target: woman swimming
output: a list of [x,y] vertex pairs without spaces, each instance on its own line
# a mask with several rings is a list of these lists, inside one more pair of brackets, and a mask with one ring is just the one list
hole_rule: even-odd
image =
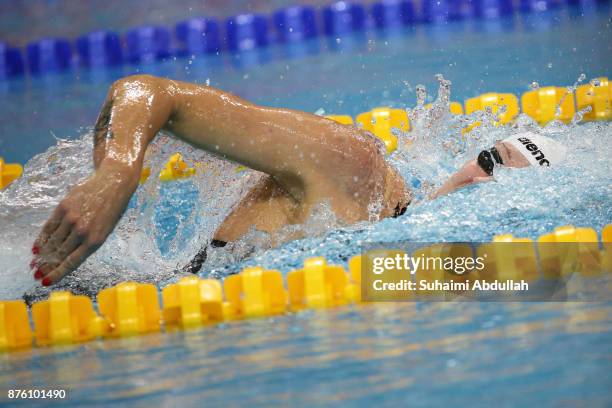
[[[168,131],[183,141],[225,159],[231,160],[269,175],[253,188],[235,208],[215,233],[213,246],[237,240],[251,228],[271,233],[286,225],[304,223],[314,206],[326,200],[339,219],[347,223],[368,220],[374,204],[381,218],[401,215],[411,200],[411,195],[399,174],[386,162],[381,142],[366,131],[305,112],[257,106],[235,96],[214,88],[143,75],[136,75],[119,80],[111,86],[95,126],[94,143],[94,174],[72,189],[56,208],[33,245],[35,277],[46,287],[55,283],[71,272],[100,247],[117,224],[138,184],[147,147],[160,130]],[[471,183],[488,179],[490,175],[478,161],[471,161],[447,181],[434,196],[445,194]],[[517,161],[509,156],[512,148],[499,148],[500,160],[510,166]],[[200,253],[187,268],[192,271],[199,269],[204,254]]]

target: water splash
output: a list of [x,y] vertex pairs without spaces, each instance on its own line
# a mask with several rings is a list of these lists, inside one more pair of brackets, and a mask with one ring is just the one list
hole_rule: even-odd
[[[221,277],[247,266],[256,264],[285,271],[298,267],[306,256],[327,256],[331,261],[342,262],[358,251],[362,242],[409,240],[419,241],[488,240],[495,233],[511,233],[532,238],[559,225],[570,224],[597,227],[612,222],[609,152],[612,128],[609,123],[578,124],[584,111],[578,112],[574,122],[541,128],[528,116],[520,114],[512,124],[500,126],[494,124],[501,114],[486,110],[467,115],[451,115],[448,109],[452,84],[438,75],[438,94],[430,107],[426,107],[427,93],[425,87],[418,86],[416,107],[409,112],[413,129],[407,133],[395,131],[400,140],[398,150],[388,158],[416,193],[418,205],[410,205],[405,215],[395,219],[372,220],[349,226],[339,224],[328,204],[322,203],[304,225],[289,226],[272,235],[252,230],[240,240],[223,248],[211,249],[202,276]],[[171,153],[180,152],[189,164],[200,169],[194,178],[164,185],[153,176],[138,189],[125,215],[102,248],[56,288],[93,295],[103,288],[127,279],[156,283],[162,286],[183,275],[178,270],[209,240],[236,203],[264,176],[254,171],[235,172],[235,164],[222,161],[161,134],[148,151],[146,161],[156,175]],[[28,270],[29,248],[44,221],[71,186],[84,179],[91,171],[91,134],[87,133],[77,140],[58,140],[57,145],[27,162],[24,176],[0,193],[0,223],[4,226],[0,239],[0,260],[4,283],[0,289],[0,298],[19,298],[25,290],[30,301],[45,296],[49,291],[38,287]],[[496,182],[469,187],[435,201],[428,201],[424,198],[462,164],[496,141],[525,130],[543,133],[571,146],[566,163],[554,168],[502,169],[496,173]],[[481,125],[463,134],[462,129],[477,122]]]
[[[586,79],[586,75],[582,72],[573,85],[566,87],[567,92],[563,95],[557,104],[555,112],[555,119],[557,119],[561,116],[562,112],[562,107],[564,102],[567,97],[571,95],[572,99],[574,93],[580,84]],[[583,115],[581,115],[579,120],[582,120]]]
[[[161,183],[157,177],[150,177],[144,185],[140,186],[132,199],[126,212],[105,244],[73,274],[62,281],[55,289],[67,289],[77,293],[94,294],[99,290],[120,281],[128,279],[158,283],[176,275],[178,269],[187,263],[204,242],[210,241],[214,232],[229,213],[233,206],[263,175],[252,171],[236,173],[234,164],[221,160],[161,134],[148,150],[144,165],[151,167],[151,174],[158,174],[170,154],[180,152],[188,163],[201,169],[194,178],[174,183]],[[92,171],[92,135],[89,131],[77,140],[59,140],[55,146],[30,160],[25,166],[24,175],[5,190],[0,192],[0,222],[5,232],[0,238],[0,247],[8,249],[0,252],[0,261],[5,273],[13,278],[0,291],[0,298],[14,297],[16,292],[22,292],[29,287],[35,286],[27,266],[30,257],[29,248],[47,217],[72,186],[84,180]],[[46,293],[47,289],[37,289],[31,296],[35,298]],[[227,197],[227,201],[217,200],[220,195]],[[200,207],[199,202],[208,203]]]

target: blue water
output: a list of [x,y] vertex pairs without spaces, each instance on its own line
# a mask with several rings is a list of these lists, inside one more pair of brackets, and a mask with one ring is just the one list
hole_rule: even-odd
[[[240,56],[198,57],[189,64],[188,60],[141,66],[124,66],[113,70],[72,72],[66,74],[0,83],[0,153],[9,161],[25,162],[35,154],[42,152],[55,142],[54,137],[76,137],[82,134],[81,128],[93,125],[111,81],[128,74],[142,72],[202,83],[209,79],[211,84],[261,104],[299,109],[312,112],[322,108],[329,113],[357,114],[376,106],[388,104],[399,107],[415,105],[414,87],[418,84],[435,87],[434,74],[440,73],[453,82],[453,99],[461,101],[487,91],[523,93],[534,80],[542,85],[572,85],[582,72],[589,78],[607,75],[612,61],[609,14],[598,14],[579,17],[565,9],[558,13],[546,15],[550,28],[541,27],[527,18],[508,20],[498,26],[493,22],[458,23],[439,26],[419,26],[399,32],[374,31],[353,37],[337,39],[325,37],[290,47],[277,46]],[[265,62],[264,69],[257,61]]]
[[102,405],[125,406],[246,406],[340,404],[351,406],[412,406],[425,407],[455,404],[462,406],[577,406],[604,407],[610,404],[610,305],[582,303],[508,304],[433,303],[416,305],[411,303],[356,307],[317,313],[307,312],[296,315],[231,324],[220,327],[169,334],[158,334],[123,340],[96,341],[83,346],[53,348],[13,353],[3,357],[0,380],[9,387],[68,387],[68,399],[63,402],[66,406]]
[[[478,406],[611,406],[611,302],[559,302],[553,303],[415,303],[366,305],[228,324],[201,330],[1,354],[0,379],[3,388],[69,388],[66,405],[161,405],[210,406],[346,404],[392,406],[432,406],[454,404]],[[548,26],[521,20],[513,21],[515,30],[458,24],[435,29],[425,27],[384,36],[378,33],[313,44],[320,52],[290,60],[281,56],[310,50],[275,48],[249,56],[267,61],[263,66],[226,57],[211,60],[179,61],[137,68],[142,71],[219,86],[259,103],[315,111],[355,114],[380,105],[414,107],[414,86],[423,82],[435,98],[435,72],[453,81],[452,100],[462,100],[486,91],[524,92],[533,80],[543,85],[572,85],[582,72],[589,78],[610,73],[610,16],[596,15],[580,18],[557,14]],[[268,250],[257,235],[248,242],[257,252],[244,260],[219,251],[217,260],[201,274],[218,278],[247,264],[258,264],[288,272],[309,256],[322,255],[339,264],[358,251],[362,242],[400,241],[487,240],[499,232],[534,238],[564,223],[597,228],[611,222],[610,141],[612,128],[608,123],[592,124],[547,127],[543,132],[574,146],[564,167],[545,169],[503,170],[496,175],[497,182],[471,187],[439,200],[411,206],[401,218],[326,229],[333,220],[324,212],[307,226],[318,235]],[[25,177],[0,195],[2,286],[0,298],[17,298],[35,286],[27,270],[29,245],[41,223],[69,185],[87,174],[90,159],[88,131],[110,81],[136,67],[109,72],[81,73],[0,84],[1,155],[12,161],[28,162]],[[171,151],[181,150],[189,160],[217,165],[223,181],[216,184],[214,171],[174,185],[162,185],[152,180],[140,188],[131,208],[107,244],[64,284],[76,292],[90,294],[126,276],[163,285],[177,278],[168,268],[193,255],[198,243],[210,237],[216,217],[221,219],[225,206],[209,204],[221,194],[232,197],[249,177],[179,144],[157,144],[158,155],[148,159],[155,169]],[[459,156],[449,155],[438,142],[452,137],[452,119],[445,119],[442,133],[418,131],[432,140],[434,162],[417,155],[424,141],[405,151],[407,159],[393,158],[404,176],[430,174],[433,184],[483,146],[516,130],[511,128],[488,129]],[[56,143],[53,135],[74,140],[47,149]]]

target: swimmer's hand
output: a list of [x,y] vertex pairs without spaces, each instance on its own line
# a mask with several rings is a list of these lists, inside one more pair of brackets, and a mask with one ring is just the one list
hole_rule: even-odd
[[431,200],[444,195],[449,194],[458,189],[471,184],[484,182],[493,180],[493,177],[488,175],[478,164],[476,160],[470,160],[455,173],[431,196]]
[[81,184],[73,188],[60,203],[44,226],[32,249],[35,256],[32,265],[36,271],[34,277],[42,280],[42,285],[47,286],[57,283],[65,276],[76,269],[104,243],[125,210],[130,199],[138,184],[137,173],[123,165],[113,163],[100,166],[96,172]]

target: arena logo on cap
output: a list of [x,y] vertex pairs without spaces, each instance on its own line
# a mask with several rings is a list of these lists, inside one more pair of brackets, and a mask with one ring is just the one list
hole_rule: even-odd
[[532,142],[529,138],[525,137],[519,137],[518,139],[524,146],[528,151],[530,151],[533,156],[538,156],[534,158],[542,165],[550,166],[550,162],[546,158],[544,153],[540,150],[536,144]]

